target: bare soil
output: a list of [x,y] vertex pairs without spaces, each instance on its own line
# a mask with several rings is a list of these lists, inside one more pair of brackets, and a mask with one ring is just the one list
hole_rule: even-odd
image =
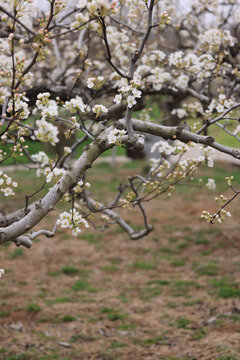
[[[131,241],[115,224],[103,232],[91,230],[75,238],[68,232],[58,231],[55,237],[50,239],[40,238],[30,250],[20,250],[13,245],[0,247],[0,267],[5,267],[6,273],[0,281],[0,360],[45,360],[49,359],[74,360],[194,360],[240,360],[240,228],[239,215],[240,205],[238,200],[231,205],[232,218],[223,224],[209,225],[200,219],[201,210],[215,210],[214,194],[191,189],[180,192],[169,198],[165,196],[145,205],[154,230],[150,235],[137,241]],[[129,174],[129,169],[120,169],[103,174],[103,183],[99,185],[99,198],[108,197],[107,186],[117,177]],[[136,225],[140,225],[142,220],[135,210],[125,210],[121,213]],[[53,223],[53,213],[45,221],[45,225]],[[99,179],[99,175],[93,174],[92,181]]]

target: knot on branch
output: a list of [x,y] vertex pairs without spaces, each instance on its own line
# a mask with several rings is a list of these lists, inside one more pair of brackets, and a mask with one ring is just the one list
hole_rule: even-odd
[[131,61],[132,60],[134,62],[136,62],[138,59],[139,55],[139,51],[136,49],[133,54],[132,57]]
[[207,136],[206,139],[206,143],[210,144],[214,142],[216,140],[211,136]]
[[173,135],[173,139],[177,139],[178,137],[181,133],[183,129],[183,126],[181,125],[179,126],[177,126],[176,131],[177,132]]
[[238,150],[234,150],[233,153],[234,157],[238,159],[240,159],[240,152]]
[[0,232],[0,244],[3,244],[6,240],[6,234],[4,232]]
[[142,151],[144,149],[145,141],[145,136],[141,134],[137,134],[135,133],[132,139],[129,139],[128,137],[127,145],[136,150]]

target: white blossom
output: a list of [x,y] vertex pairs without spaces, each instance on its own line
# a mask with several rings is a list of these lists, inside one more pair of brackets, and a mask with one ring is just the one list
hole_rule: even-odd
[[66,172],[67,171],[61,168],[55,168],[50,172],[48,173],[46,177],[46,181],[47,183],[53,181],[57,182]]
[[46,120],[47,117],[52,117],[57,116],[58,112],[58,108],[57,104],[55,100],[50,100],[50,93],[46,92],[47,93],[39,93],[37,97],[38,100],[36,102],[37,110],[41,112],[41,116],[43,120]]
[[116,94],[113,101],[118,104],[120,103],[122,99],[122,95],[121,94],[117,94],[117,96]]
[[[29,99],[27,97],[23,96],[15,96],[14,101],[14,110],[17,112],[19,112],[19,117],[22,119],[27,119],[29,116],[30,112],[28,109],[28,103]],[[11,99],[8,104],[8,108],[7,111],[11,113],[13,110],[13,103],[12,99]]]
[[72,149],[69,147],[65,146],[63,150],[64,150],[64,155],[67,155],[72,153]]
[[214,163],[214,161],[213,156],[215,152],[214,151],[211,147],[208,147],[200,146],[200,155],[197,160],[201,162],[207,160],[207,163],[208,167],[213,167]]
[[127,103],[129,108],[131,108],[137,103],[134,96],[133,95],[129,95],[127,98]]
[[181,119],[185,117],[186,115],[187,117],[187,113],[185,109],[177,108],[179,109],[173,109],[171,112],[172,115],[177,115],[178,118]]
[[5,273],[4,269],[0,269],[0,279],[4,274]]
[[13,188],[7,187],[6,188],[2,188],[1,191],[3,192],[4,196],[7,196],[5,197],[9,196],[14,195],[14,193],[12,189]]
[[96,113],[97,117],[98,116],[102,113],[107,113],[108,111],[108,109],[104,106],[100,104],[96,104],[98,105],[95,105],[92,109],[93,112]]
[[121,136],[125,135],[126,133],[126,131],[124,130],[120,130],[115,128],[115,129],[112,130],[108,135],[108,142],[111,144],[116,144],[121,141],[120,140]]
[[66,101],[64,105],[63,106],[69,110],[72,113],[77,112],[75,111],[79,110],[84,113],[89,110],[87,105],[85,104],[80,96],[75,96],[77,97],[70,100],[71,101]]
[[72,234],[74,235],[72,236],[78,236],[78,235],[81,231],[80,226],[82,226],[82,224],[85,228],[89,228],[89,224],[88,223],[76,209],[74,208],[75,209],[68,211],[70,212],[65,211],[59,215],[59,217],[57,221],[57,225],[59,225],[63,228],[68,228],[72,229],[73,228]]
[[182,74],[177,78],[176,85],[178,87],[183,88],[187,88],[189,79],[187,75]]
[[86,0],[79,0],[78,3],[77,5],[76,3],[76,7],[79,8],[83,8],[87,6],[87,2],[89,1]]
[[154,143],[151,148],[151,153],[155,152],[157,150],[159,153],[167,155],[171,155],[176,149],[176,148],[172,146],[166,141],[161,140],[159,141]]
[[182,64],[183,59],[182,61],[183,54],[184,55],[182,51],[178,51],[171,53],[169,56],[169,65],[181,66]]
[[45,165],[47,165],[49,163],[49,159],[45,152],[41,151],[38,152],[38,153],[31,155],[34,161],[35,160],[37,162],[39,162]]
[[206,187],[211,190],[215,190],[216,186],[214,179],[210,178],[209,177],[207,184],[206,182]]
[[34,133],[37,139],[43,142],[47,142],[51,143],[51,145],[55,146],[58,141],[59,143],[58,134],[59,132],[57,127],[48,122],[44,120],[37,120],[36,123],[38,129],[34,131]]
[[206,46],[211,50],[219,51],[220,46],[234,46],[235,41],[231,34],[229,30],[225,30],[213,28],[208,30],[207,30],[202,34],[200,36],[200,43],[202,46]]

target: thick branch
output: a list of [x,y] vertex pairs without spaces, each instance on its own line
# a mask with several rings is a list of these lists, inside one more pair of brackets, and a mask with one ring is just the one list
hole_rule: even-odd
[[[164,126],[153,123],[140,121],[141,120],[132,119],[133,127],[135,131],[143,132],[159,136],[167,140],[175,140],[177,139],[185,143],[190,142],[198,143],[209,146],[218,150],[222,152],[230,155],[240,160],[240,153],[238,150],[222,145],[218,143],[210,136],[205,136],[193,133],[187,130],[186,130],[179,126],[174,127]],[[125,127],[125,121],[126,120],[122,119],[117,122],[121,125]]]
[[35,204],[27,215],[18,221],[4,228],[0,228],[0,244],[4,243],[8,241],[12,241],[31,229],[52,210],[54,206],[61,198],[77,181],[82,175],[102,153],[114,145],[107,143],[107,136],[109,132],[114,129],[111,127],[102,132],[96,140],[86,147],[80,158],[76,161],[71,170],[67,171],[62,177],[49,191],[44,198],[36,203]]

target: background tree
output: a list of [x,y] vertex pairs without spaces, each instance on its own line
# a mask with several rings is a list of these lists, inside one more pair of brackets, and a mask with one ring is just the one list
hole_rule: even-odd
[[[21,156],[30,162],[29,169],[43,178],[43,184],[35,193],[25,195],[25,206],[10,213],[3,213],[0,218],[0,244],[10,241],[30,248],[33,239],[40,235],[53,236],[57,225],[72,229],[73,235],[78,236],[82,227],[89,227],[93,215],[102,214],[105,226],[115,221],[135,240],[147,234],[152,230],[144,209],[144,203],[166,192],[171,193],[178,182],[192,178],[199,165],[206,162],[213,167],[212,148],[240,159],[240,152],[215,141],[214,137],[207,135],[207,130],[216,126],[238,141],[240,128],[237,110],[240,104],[236,101],[239,93],[239,61],[238,26],[240,19],[240,9],[234,1],[219,4],[215,1],[202,1],[183,10],[165,1],[131,1],[83,0],[65,2],[50,0],[48,13],[38,13],[31,0],[6,0],[0,7],[1,16],[0,41],[1,60],[0,83],[1,121],[0,135],[1,147],[0,161],[2,165],[10,157],[15,165]],[[144,150],[145,134],[155,135],[161,138],[151,148],[160,155],[150,161],[150,169],[146,177],[135,175],[119,186],[119,192],[110,204],[103,204],[94,200],[94,185],[87,182],[87,171],[101,154],[117,145],[139,151]],[[219,211],[214,214],[204,211],[202,216],[210,222],[220,222],[231,214],[224,208],[239,194],[230,177],[226,180],[234,193],[231,199],[218,198]],[[143,229],[137,232],[117,213],[117,208],[137,206],[143,217]],[[66,202],[66,210],[58,216],[53,230],[42,229],[35,231],[34,227],[50,212],[59,201]],[[145,105],[150,96],[157,101],[160,108],[165,107],[165,115],[157,123],[150,122],[150,109]],[[19,185],[2,170],[0,176],[1,191],[3,196],[14,196],[14,188]],[[202,144],[200,157],[182,159],[183,154],[189,150],[193,143]],[[42,148],[39,152],[34,151],[33,143],[50,144],[56,152]],[[75,156],[76,150],[86,144],[79,157]],[[214,182],[211,178],[206,185],[210,188],[215,187]],[[176,155],[174,163],[168,160],[169,155]],[[190,118],[197,119],[187,124],[182,121]],[[134,112],[141,109],[139,116]],[[49,182],[53,187],[47,188]]]

